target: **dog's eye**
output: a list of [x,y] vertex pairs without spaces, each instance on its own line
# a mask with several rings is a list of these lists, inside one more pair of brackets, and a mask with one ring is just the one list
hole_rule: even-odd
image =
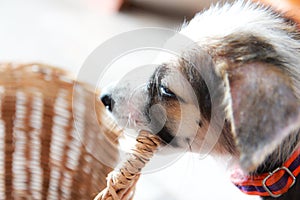
[[159,88],[160,93],[162,96],[169,97],[173,98],[177,96],[169,89],[162,85],[160,85]]

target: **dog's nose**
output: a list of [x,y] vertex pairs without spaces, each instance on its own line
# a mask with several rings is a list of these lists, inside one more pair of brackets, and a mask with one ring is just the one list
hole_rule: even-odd
[[105,94],[100,97],[102,102],[108,110],[112,112],[114,104],[114,100],[112,99],[112,95],[108,94]]

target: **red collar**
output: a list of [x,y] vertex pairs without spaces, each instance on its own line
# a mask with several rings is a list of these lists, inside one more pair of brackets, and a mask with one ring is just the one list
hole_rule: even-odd
[[278,168],[272,172],[259,175],[247,176],[243,175],[239,170],[235,171],[231,176],[231,181],[243,192],[247,194],[252,195],[267,196],[278,197],[285,193],[295,184],[297,176],[300,174],[300,148],[298,148],[291,156],[283,165],[283,166]]

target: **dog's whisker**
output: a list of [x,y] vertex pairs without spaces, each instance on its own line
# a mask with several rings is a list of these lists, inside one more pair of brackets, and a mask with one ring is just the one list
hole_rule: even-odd
[[128,127],[130,127],[131,121],[131,115],[129,114],[126,118],[127,120],[125,124],[125,128]]
[[187,138],[185,139],[188,145],[190,152],[192,152],[192,147],[190,143],[190,138]]

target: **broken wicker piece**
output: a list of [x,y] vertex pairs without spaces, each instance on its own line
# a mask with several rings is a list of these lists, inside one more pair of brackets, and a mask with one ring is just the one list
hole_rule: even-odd
[[0,199],[61,200],[86,200],[91,199],[106,186],[105,178],[113,168],[106,166],[117,161],[117,142],[120,132],[112,122],[105,118],[105,108],[99,100],[98,95],[91,86],[75,81],[66,71],[44,65],[38,64],[15,65],[11,64],[0,64],[0,176]]
[[141,131],[136,140],[137,142],[134,148],[129,156],[122,166],[118,171],[114,171],[109,174],[107,182],[107,187],[100,193],[96,196],[94,200],[128,200],[132,199],[134,194],[135,186],[140,176],[141,169],[150,161],[150,159],[161,144],[161,140],[157,136],[150,133],[146,131]]

